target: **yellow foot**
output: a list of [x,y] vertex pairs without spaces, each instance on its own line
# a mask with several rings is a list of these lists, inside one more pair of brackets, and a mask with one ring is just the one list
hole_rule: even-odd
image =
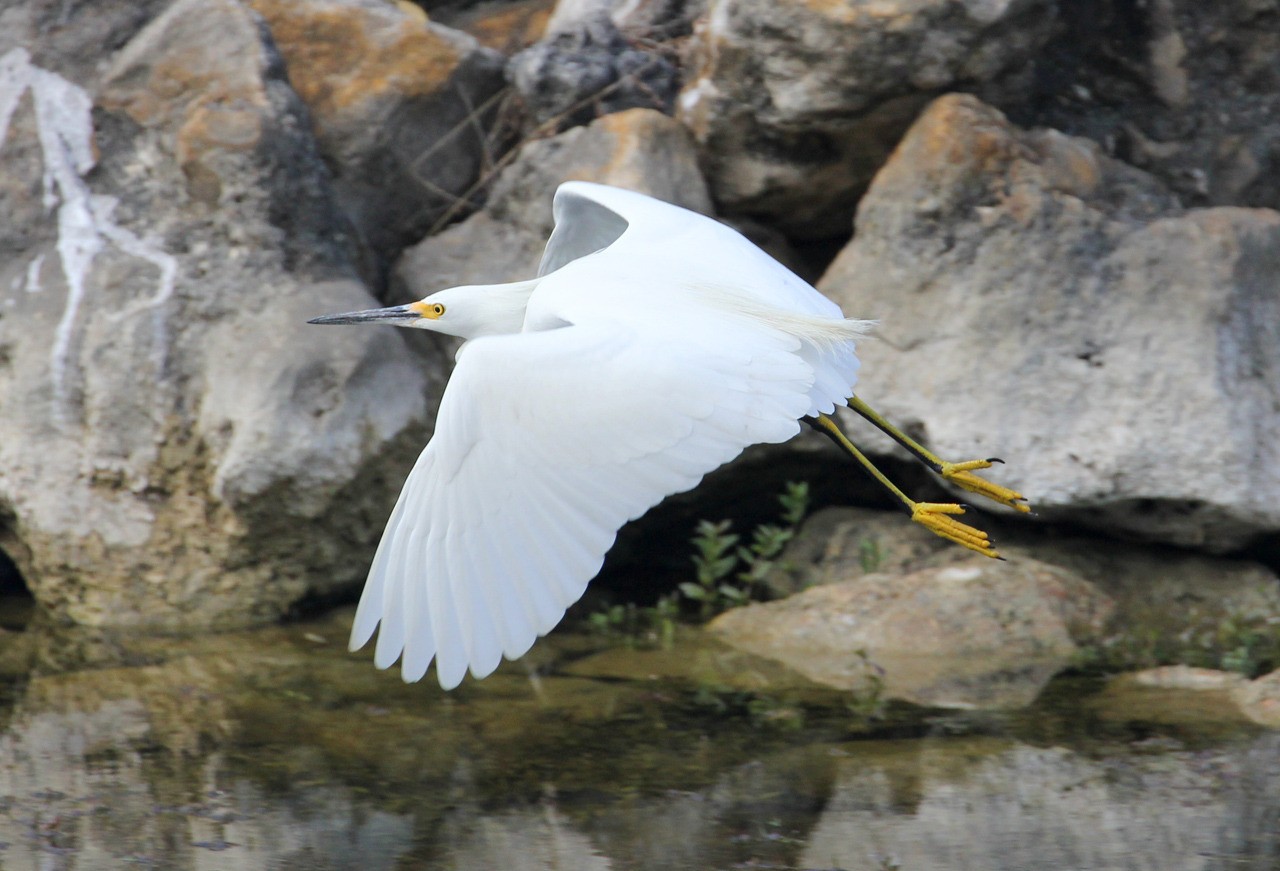
[[959,522],[948,515],[959,515],[964,513],[964,506],[952,503],[923,503],[913,502],[911,506],[912,510],[912,520],[921,524],[937,535],[989,557],[999,559],[1000,555],[992,546],[986,533],[978,529]]
[[974,460],[957,463],[941,462],[940,475],[963,489],[1005,505],[1023,513],[1030,513],[1030,508],[1025,497],[1016,491],[996,484],[973,474],[973,470],[990,468],[994,462],[1003,462],[997,459]]

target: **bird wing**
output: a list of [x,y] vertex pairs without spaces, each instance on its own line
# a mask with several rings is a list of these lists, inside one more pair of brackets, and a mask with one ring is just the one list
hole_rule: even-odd
[[477,678],[490,674],[503,656],[515,660],[552,628],[599,570],[619,527],[668,496],[694,487],[704,475],[755,443],[784,441],[799,432],[798,418],[808,410],[813,371],[798,354],[795,338],[747,321],[719,317],[714,324],[683,323],[681,333],[612,322],[476,339],[465,346],[443,396],[435,433],[409,476],[375,556],[353,627],[351,649],[362,647],[381,623],[374,662],[384,669],[402,655],[402,673],[407,682],[422,678],[434,656],[441,685],[448,689],[460,683],[468,667]]
[[598,185],[567,183],[558,188],[553,199],[554,228],[545,248],[536,274],[541,277],[557,270],[568,263],[607,247],[621,237],[629,225],[625,217],[590,195]]

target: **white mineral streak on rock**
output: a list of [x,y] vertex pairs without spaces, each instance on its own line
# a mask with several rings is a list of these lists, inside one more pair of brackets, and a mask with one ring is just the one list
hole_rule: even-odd
[[[68,288],[67,300],[57,327],[51,354],[51,369],[55,414],[63,424],[71,419],[67,375],[79,313],[84,301],[89,272],[96,255],[110,243],[126,253],[154,264],[159,271],[157,292],[148,299],[108,316],[119,321],[164,303],[172,296],[177,269],[177,260],[150,241],[143,240],[114,222],[112,214],[117,203],[113,197],[95,197],[83,177],[95,166],[91,98],[84,90],[56,74],[32,65],[28,51],[17,47],[0,58],[0,148],[7,137],[8,125],[23,94],[31,91],[38,136],[44,160],[43,185],[45,207],[57,210],[57,250]],[[43,257],[37,257],[28,268],[26,290],[37,293]],[[163,323],[156,319],[158,353],[164,353]]]
[[43,290],[40,280],[40,274],[45,258],[45,254],[39,254],[29,263],[24,287],[27,293],[37,293]]

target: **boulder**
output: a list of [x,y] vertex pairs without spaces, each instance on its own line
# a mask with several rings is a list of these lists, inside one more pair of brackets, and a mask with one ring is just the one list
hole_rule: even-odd
[[871,574],[813,587],[780,601],[734,609],[717,617],[708,628],[734,648],[780,661],[817,683],[848,689],[862,688],[867,660],[883,670],[885,696],[919,704],[952,707],[1013,708],[1029,705],[1051,677],[1070,663],[1077,651],[1076,640],[1091,640],[1100,634],[1113,606],[1108,598],[1087,582],[1068,571],[1031,560],[1005,564],[974,556],[954,565],[924,569],[904,575]]
[[575,28],[583,22],[607,14],[624,32],[640,34],[649,39],[658,40],[690,35],[694,21],[705,12],[706,0],[558,0],[546,25],[546,32],[550,34]]
[[1156,175],[1188,205],[1234,205],[1280,208],[1280,96],[1280,69],[1274,61],[1280,48],[1280,21],[1273,3],[1238,0],[1209,4],[1186,0],[1154,0],[1137,4],[1107,0],[1103,2],[1060,4],[1057,31],[1034,60],[1032,98],[1008,111],[1023,126],[1047,126],[1092,138],[1119,157]]
[[574,179],[612,184],[646,193],[704,213],[711,212],[710,196],[698,168],[691,139],[676,121],[651,109],[635,109],[602,117],[586,127],[575,128],[554,137],[527,142],[496,179],[484,210],[407,250],[396,267],[394,278],[400,300],[419,299],[430,291],[450,286],[506,282],[533,277],[553,223],[551,207],[554,191],[562,182]]
[[139,0],[127,3],[103,2],[82,4],[70,9],[62,0],[8,0],[0,5],[0,56],[15,48],[23,48],[29,53],[31,62],[39,68],[53,72],[93,94],[114,53],[124,46],[140,30],[170,4],[173,0]]
[[435,24],[383,0],[250,0],[249,4],[266,19],[273,38],[287,64],[289,82],[309,108],[320,151],[332,171],[338,202],[361,238],[381,261],[390,264],[405,245],[417,240],[467,198],[480,173],[490,167],[496,145],[488,139],[494,99],[503,86],[503,57],[466,34]]
[[1234,700],[1249,719],[1255,723],[1275,729],[1280,728],[1280,670],[1276,670],[1243,685],[1234,687],[1232,695]]
[[1122,676],[1137,687],[1153,689],[1216,692],[1231,691],[1249,683],[1246,678],[1239,674],[1213,669],[1177,665],[1152,668]]
[[0,58],[0,143],[5,169],[0,200],[21,223],[0,222],[0,339],[0,540],[40,605],[58,618],[94,625],[217,628],[276,618],[300,599],[354,585],[361,577],[406,465],[422,444],[431,382],[397,335],[375,331],[321,331],[304,323],[315,314],[376,304],[354,273],[355,246],[310,133],[309,118],[259,17],[235,0],[180,0],[136,35],[114,58],[93,105],[87,92],[14,49]]
[[[980,516],[971,521],[991,533],[1001,553],[1013,564],[1037,562],[1055,566],[1081,578],[1113,604],[1102,631],[1084,640],[1078,661],[1111,671],[1148,668],[1161,663],[1179,662],[1248,672],[1269,661],[1274,615],[1280,612],[1280,581],[1273,570],[1254,561],[1201,554],[1165,546],[1104,540],[1014,524],[1000,517]],[[771,593],[779,598],[816,585],[844,582],[874,574],[905,575],[925,569],[939,569],[969,560],[972,555],[908,521],[902,513],[859,508],[826,508],[808,518],[765,579]]]
[[507,75],[536,124],[561,129],[590,122],[594,118],[633,108],[648,108],[670,113],[680,80],[676,66],[661,53],[632,45],[604,11],[560,28],[540,42],[516,54],[508,64]]
[[[863,342],[859,395],[949,459],[1002,455],[1011,463],[992,474],[1025,494],[1042,518],[1217,552],[1230,551],[1280,529],[1280,314],[1274,279],[1280,272],[1280,213],[1230,207],[1185,211],[1153,177],[1105,156],[1093,143],[1051,131],[1021,132],[999,112],[968,96],[951,95],[937,100],[908,133],[859,206],[855,238],[838,256],[818,286],[852,315],[880,319],[879,341]],[[885,453],[883,442],[868,442],[874,452]]]
[[547,24],[555,6],[554,0],[510,0],[510,2],[490,3],[484,2],[466,6],[447,5],[429,12],[432,21],[471,35],[482,45],[508,55],[527,47],[540,39],[547,30]]
[[679,114],[697,138],[716,201],[727,214],[746,213],[777,224],[793,236],[821,238],[847,234],[858,196],[928,98],[945,90],[975,87],[1026,64],[1049,35],[1054,5],[1043,0],[963,0],[896,0],[871,4],[858,0],[816,3],[803,0],[712,0],[693,40],[688,84],[679,99]]

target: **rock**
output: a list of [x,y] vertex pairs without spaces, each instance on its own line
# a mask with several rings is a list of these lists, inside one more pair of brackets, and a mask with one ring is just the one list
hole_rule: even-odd
[[319,333],[303,322],[315,314],[375,304],[353,271],[355,248],[312,139],[305,108],[287,84],[283,65],[258,17],[234,0],[180,0],[133,38],[112,62],[92,114],[89,94],[15,50],[0,58],[0,95],[16,101],[0,108],[0,150],[6,170],[0,196],[23,224],[1,222],[0,313],[0,540],[40,605],[58,619],[98,625],[208,629],[274,619],[305,595],[327,595],[360,579],[406,464],[422,445],[428,379],[397,336],[356,330]]
[[491,0],[460,7],[447,6],[431,12],[431,21],[466,33],[472,36],[482,45],[508,55],[527,47],[540,39],[547,30],[547,24],[555,5],[554,0]]
[[1280,267],[1280,213],[1226,207],[1185,212],[1157,181],[1100,153],[1094,144],[1052,131],[1024,132],[972,97],[953,95],[937,100],[911,130],[859,205],[856,234],[818,285],[851,315],[880,319],[882,341],[863,342],[859,395],[949,459],[1003,455],[1011,465],[992,474],[1026,494],[1041,517],[1221,553],[1280,529],[1280,311],[1273,284]]
[[[992,534],[1002,554],[1012,563],[1039,562],[1059,567],[1080,577],[1114,604],[1103,630],[1082,646],[1080,660],[1109,671],[1143,669],[1157,663],[1180,662],[1247,671],[1268,660],[1274,617],[1280,610],[1280,580],[1270,568],[1251,561],[1204,555],[1162,546],[1101,540],[1010,524],[997,517],[983,516],[972,521]],[[779,598],[816,585],[839,582],[875,573],[901,575],[925,569],[937,569],[969,559],[970,553],[946,542],[896,512],[857,508],[825,508],[807,519],[765,580],[772,594]],[[1185,672],[1222,674],[1207,668]]]
[[1236,735],[1249,730],[1249,721],[1234,697],[1240,687],[1248,684],[1248,680],[1237,674],[1208,669],[1179,666],[1167,666],[1135,672],[1118,674],[1107,680],[1101,692],[1087,699],[1083,705],[1082,718],[1103,722],[1112,728],[1128,728],[1135,723],[1172,728],[1178,732],[1200,735]]
[[551,34],[575,28],[588,21],[601,15],[608,15],[619,28],[629,33],[638,33],[650,39],[666,39],[689,35],[692,31],[693,21],[705,12],[706,0],[558,0],[547,24],[547,33]]
[[611,17],[615,11],[626,4],[625,0],[557,0],[547,23],[546,34],[552,35],[577,29],[583,25],[603,17]]
[[289,80],[310,111],[322,155],[334,172],[334,188],[341,206],[359,234],[379,258],[390,264],[405,245],[417,240],[467,197],[474,183],[493,157],[487,129],[493,117],[492,99],[504,85],[502,57],[466,34],[432,23],[381,0],[250,0],[250,5],[265,18],[288,67]]
[[680,80],[676,68],[663,54],[631,46],[606,14],[598,14],[577,22],[514,56],[508,64],[507,75],[537,123],[562,129],[590,122],[594,118],[634,108],[648,108],[670,113]]
[[921,568],[939,556],[965,559],[968,552],[955,547],[918,524],[910,522],[904,513],[862,508],[826,508],[808,517],[765,581],[774,596],[783,597],[812,586],[836,582],[872,573],[899,574]]
[[710,630],[735,648],[781,661],[814,681],[839,688],[856,688],[866,659],[883,669],[885,695],[921,704],[951,707],[1021,707],[1030,703],[1049,679],[1068,664],[1077,650],[1076,640],[1089,640],[1100,634],[1113,605],[1089,583],[1064,570],[1029,560],[1003,564],[975,557],[950,566],[924,569],[902,576],[875,573],[814,587],[777,602],[752,605],[724,613],[710,624]]
[[1233,689],[1233,699],[1249,719],[1258,724],[1271,728],[1280,728],[1280,669]]
[[1111,669],[1142,668],[1156,663],[1183,662],[1239,670],[1252,670],[1250,650],[1263,647],[1256,641],[1275,635],[1274,616],[1280,612],[1280,581],[1273,570],[1252,561],[1202,555],[1173,548],[1055,535],[1043,540],[1027,539],[1001,546],[1011,561],[1030,557],[1077,572],[1116,603],[1104,637],[1088,651],[1095,665]]
[[0,57],[17,47],[27,50],[34,65],[55,73],[92,94],[115,53],[149,22],[169,5],[173,0],[140,0],[128,3],[87,3],[71,9],[61,0],[6,0],[0,7]]
[[712,0],[694,39],[689,84],[679,98],[680,115],[702,147],[706,170],[717,202],[726,213],[746,213],[780,225],[789,235],[818,238],[847,234],[857,198],[928,97],[947,89],[975,87],[1026,63],[1048,36],[1054,16],[1052,4],[1038,0],[998,2],[935,0],[870,4],[857,0],[817,3],[801,0]]
[[1048,126],[1087,136],[1123,159],[1152,172],[1190,205],[1235,205],[1280,208],[1280,184],[1274,171],[1280,156],[1280,74],[1274,61],[1280,48],[1280,25],[1272,3],[1240,0],[1209,5],[1182,0],[1157,0],[1136,5],[1110,2],[1061,5],[1057,31],[1035,60],[1033,97],[1023,105],[1009,107],[1011,117],[1024,126]]
[[449,286],[506,282],[532,277],[553,226],[551,207],[553,193],[560,183],[575,178],[627,187],[708,214],[712,206],[689,137],[677,122],[653,110],[637,109],[602,117],[587,127],[572,129],[550,139],[529,141],[496,180],[484,210],[407,250],[394,271],[399,299],[418,299],[430,291]]
[[1184,665],[1175,665],[1147,669],[1127,676],[1136,686],[1145,688],[1202,691],[1216,691],[1233,690],[1249,682],[1239,674],[1212,669],[1191,667]]

